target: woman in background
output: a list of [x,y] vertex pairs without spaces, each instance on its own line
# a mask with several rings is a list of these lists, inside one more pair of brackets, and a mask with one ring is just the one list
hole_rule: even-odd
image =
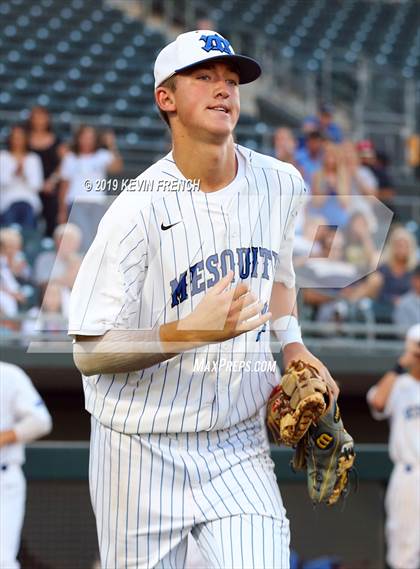
[[16,124],[11,129],[7,142],[7,150],[0,150],[0,224],[4,226],[17,224],[26,229],[36,229],[37,217],[41,210],[41,201],[39,195],[43,182],[42,164],[40,158],[34,153],[29,151],[29,145],[28,136],[24,127]]
[[314,173],[312,181],[312,194],[308,210],[309,215],[314,216],[320,216],[324,218],[328,225],[343,227],[347,224],[350,216],[350,209],[351,179],[347,168],[341,159],[339,148],[334,144],[329,142],[325,144],[321,169]]
[[118,173],[123,168],[123,161],[116,148],[115,136],[112,132],[108,132],[102,137],[102,141],[106,148],[100,148],[101,141],[97,132],[93,127],[84,125],[80,127],[76,133],[73,146],[73,150],[64,157],[61,170],[61,183],[59,197],[59,205],[58,220],[60,224],[66,223],[70,215],[70,221],[79,227],[82,232],[82,244],[81,251],[86,252],[93,240],[99,223],[106,210],[106,193],[101,187],[100,182],[106,179],[108,173]]
[[36,106],[31,111],[27,126],[29,141],[29,146],[32,152],[36,153],[42,161],[44,183],[43,184],[40,194],[42,205],[42,214],[46,223],[45,235],[51,238],[57,223],[58,203],[58,193],[59,171],[60,161],[66,150],[53,130],[49,113],[44,107]]
[[391,322],[394,309],[399,302],[400,298],[410,290],[410,282],[413,271],[416,265],[416,241],[412,234],[403,227],[396,227],[392,232],[383,254],[379,268],[360,284],[348,290],[346,296],[352,302],[358,301],[365,297],[373,300],[373,308],[376,319],[381,322]]

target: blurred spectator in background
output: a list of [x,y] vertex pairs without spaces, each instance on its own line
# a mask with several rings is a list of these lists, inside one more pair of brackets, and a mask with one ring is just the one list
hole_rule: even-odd
[[306,184],[310,189],[312,186],[312,180],[314,173],[318,171],[322,166],[322,162],[324,143],[324,139],[322,135],[319,131],[310,131],[305,137],[305,142],[304,146],[296,151],[295,158],[295,164],[300,171]]
[[360,274],[366,274],[366,272],[376,268],[379,258],[379,252],[376,248],[370,231],[369,224],[364,214],[360,211],[354,213],[351,217],[345,229],[344,236],[344,259],[348,262],[355,266]]
[[37,106],[32,109],[27,126],[30,150],[38,155],[42,162],[44,182],[40,193],[40,197],[42,202],[42,213],[46,223],[46,235],[51,237],[57,222],[58,204],[58,195],[59,169],[60,161],[65,152],[65,146],[61,144],[59,139],[53,130],[49,113],[44,107]]
[[296,270],[299,285],[304,286],[303,299],[306,305],[312,307],[314,318],[319,321],[326,321],[333,320],[336,316],[338,304],[342,289],[357,278],[357,268],[345,260],[344,253],[344,236],[341,231],[324,226],[319,234],[321,249],[320,253],[307,259],[303,267]]
[[308,210],[309,215],[314,216],[320,216],[324,218],[328,225],[345,226],[349,219],[350,187],[351,182],[348,170],[340,159],[338,146],[328,141],[325,145],[321,168],[313,174],[312,183],[312,193]]
[[364,298],[369,298],[373,300],[373,310],[375,317],[378,322],[390,323],[395,308],[398,304],[402,296],[409,292],[412,273],[416,265],[416,241],[412,234],[402,227],[395,227],[392,232],[383,253],[380,267],[365,280],[356,286],[343,292],[351,302],[357,302]]
[[274,135],[274,142],[275,158],[281,161],[296,165],[295,157],[296,149],[296,141],[292,131],[290,128],[280,127],[275,130]]
[[340,147],[340,154],[342,161],[349,173],[351,181],[350,187],[351,199],[349,203],[349,213],[362,212],[365,216],[368,222],[370,231],[373,232],[377,230],[377,220],[374,212],[375,208],[374,200],[370,199],[377,196],[378,187],[376,179],[371,170],[361,163],[360,157],[355,144],[350,141],[344,141]]
[[191,29],[194,30],[215,30],[217,29],[217,25],[214,20],[210,17],[208,13],[204,12],[203,12],[196,14],[197,18],[193,28]]
[[381,201],[395,213],[397,213],[397,208],[395,207],[394,200],[396,193],[394,183],[389,171],[390,161],[388,156],[385,152],[377,151],[375,164],[372,169],[377,179],[378,185],[378,196]]
[[342,142],[343,138],[341,127],[334,121],[333,114],[334,110],[332,106],[326,103],[320,105],[317,117],[318,127],[319,130],[326,139],[336,143]]
[[23,370],[16,366],[8,363],[0,362],[0,494],[1,498],[0,511],[0,567],[6,569],[18,569],[20,566],[16,558],[19,550],[20,536],[24,518],[26,495],[26,482],[22,470],[22,466],[25,460],[24,445],[46,435],[51,431],[52,423],[51,417],[39,394],[34,387],[30,379]]
[[417,179],[420,179],[420,134],[413,134],[408,137],[406,144],[407,150],[407,161],[408,165],[412,168],[415,175]]
[[309,256],[320,256],[322,252],[322,235],[328,228],[325,219],[319,216],[304,215],[301,232],[296,232],[293,247],[294,265],[302,266],[306,261]]
[[28,136],[25,129],[17,125],[12,127],[7,143],[7,150],[0,151],[0,225],[9,225],[16,223],[27,229],[36,229],[37,215],[41,210],[41,203],[39,195],[43,185],[42,164],[40,158],[35,154],[29,151]]
[[19,282],[15,276],[14,271],[19,272],[25,268],[25,264],[16,254],[17,232],[11,228],[4,228],[0,230],[0,314],[2,317],[13,318],[17,316],[19,310],[19,306],[26,302],[26,297]]
[[45,332],[61,332],[67,329],[68,306],[70,295],[70,291],[59,283],[51,280],[46,287],[44,295],[41,303],[41,307],[34,307],[29,310],[22,325],[22,331],[24,335],[30,335]]
[[319,130],[318,124],[318,120],[316,116],[306,116],[302,122],[300,129],[300,133],[297,139],[297,145],[298,149],[304,149],[307,136],[311,133]]
[[59,195],[59,207],[58,220],[60,224],[65,223],[70,215],[70,221],[79,226],[82,232],[82,252],[86,252],[93,240],[100,220],[105,212],[107,199],[105,190],[105,186],[101,187],[100,182],[106,180],[107,174],[120,172],[123,166],[123,161],[117,150],[115,136],[111,131],[103,134],[102,141],[106,148],[100,148],[101,140],[97,131],[92,127],[84,125],[79,128],[75,136],[72,152],[65,154],[61,169],[61,183]]
[[29,281],[31,277],[31,268],[26,259],[23,249],[23,241],[21,233],[13,227],[0,229],[0,240],[2,255],[7,258],[7,263],[12,273],[19,282],[23,284]]
[[407,329],[411,326],[419,322],[420,322],[420,264],[418,264],[414,270],[411,279],[411,287],[409,291],[401,297],[397,305],[395,306],[393,314],[393,322]]
[[371,140],[362,140],[357,145],[361,165],[371,171],[375,179],[378,190],[377,194],[381,201],[385,203],[392,200],[395,195],[394,185],[388,172],[389,160],[388,156],[384,153],[376,150]]
[[52,280],[64,287],[71,290],[79,268],[81,263],[81,258],[80,249],[82,238],[81,231],[78,226],[70,223],[57,226],[54,232],[54,239],[55,251],[45,251],[39,254],[35,261],[34,278],[36,284],[42,288],[45,288],[48,282]]

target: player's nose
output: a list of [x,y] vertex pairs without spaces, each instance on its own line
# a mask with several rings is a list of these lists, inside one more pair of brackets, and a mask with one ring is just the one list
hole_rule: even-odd
[[215,88],[215,93],[214,93],[216,97],[229,98],[230,94],[229,90],[227,87],[225,78],[221,78],[216,81]]

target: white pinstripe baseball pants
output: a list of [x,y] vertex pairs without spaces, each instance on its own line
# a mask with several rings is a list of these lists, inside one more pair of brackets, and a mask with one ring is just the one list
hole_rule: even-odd
[[268,448],[265,430],[260,418],[256,416],[226,430],[209,432],[173,434],[127,435],[109,429],[92,418],[91,450],[89,475],[91,496],[96,519],[102,569],[142,568],[177,569],[185,566],[188,533],[192,533],[209,567],[222,568],[289,569],[289,525],[278,488]]

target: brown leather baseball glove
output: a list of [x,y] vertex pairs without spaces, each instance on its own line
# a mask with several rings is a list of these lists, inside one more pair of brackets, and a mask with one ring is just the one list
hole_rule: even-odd
[[318,419],[325,413],[330,401],[330,396],[326,381],[320,375],[317,368],[301,360],[291,362],[281,379],[281,383],[272,393],[268,402],[267,415],[267,424],[273,436],[275,442],[293,446],[299,442],[312,424],[317,423]]

